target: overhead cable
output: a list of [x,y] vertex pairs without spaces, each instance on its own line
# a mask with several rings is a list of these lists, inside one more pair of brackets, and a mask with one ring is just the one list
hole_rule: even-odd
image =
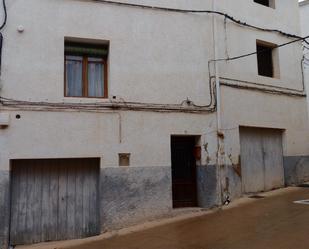
[[[307,65],[305,56],[304,55],[301,61],[302,82],[302,90],[292,89],[287,89],[285,90],[291,91],[300,92],[300,94],[298,93],[282,91],[283,90],[279,89],[281,87],[275,87],[276,89],[270,90],[262,88],[257,88],[254,90],[264,91],[264,90],[271,93],[275,93],[288,95],[293,96],[301,96],[305,95],[304,93],[305,89],[304,76],[304,69],[303,67],[305,63]],[[240,59],[268,51],[269,51],[268,47],[267,49],[262,49],[258,51],[257,50],[253,52],[241,55],[228,58],[224,58],[209,60],[208,62],[208,66],[209,76],[211,77],[210,71],[210,67],[211,63],[225,61],[232,61]],[[303,38],[299,38],[295,40],[278,45],[277,45],[272,48],[280,48],[301,41],[301,40],[309,38],[309,36],[307,36]],[[239,87],[237,86],[239,85],[225,83],[227,84],[223,85]],[[259,85],[261,84],[255,83],[249,83],[252,85]],[[247,86],[244,87],[249,88],[254,88]],[[238,88],[244,88],[243,86]]]
[[3,9],[4,13],[4,19],[2,25],[1,23],[0,30],[1,30],[5,27],[7,20],[7,14],[6,1],[4,0],[2,0]]
[[172,8],[164,7],[152,6],[148,5],[136,4],[120,2],[107,0],[93,0],[91,1],[98,2],[108,4],[123,6],[130,7],[134,7],[138,8],[156,10],[173,12],[184,13],[198,13],[213,14],[222,16],[227,19],[239,25],[244,26],[258,30],[268,32],[273,32],[291,38],[298,38],[302,40],[307,44],[309,45],[309,42],[305,40],[307,39],[306,38],[277,29],[267,28],[260,27],[240,20],[226,13],[218,11],[208,10],[204,10],[184,9]]
[[[267,49],[262,49],[258,51],[256,51],[249,53],[241,55],[228,58],[224,58],[218,59],[210,60],[210,62],[227,61],[231,61],[247,57],[260,53],[265,53],[263,52],[269,51],[269,48],[265,48]],[[308,36],[299,38],[295,40],[278,45],[275,45],[272,49],[283,47],[291,44],[294,43],[298,42],[305,39],[309,38],[309,34]]]
[[[37,106],[44,106],[48,107],[61,108],[93,110],[99,108],[109,108],[116,109],[137,110],[146,111],[173,112],[214,112],[216,109],[216,101],[215,94],[216,96],[215,88],[212,81],[214,77],[210,73],[210,62],[227,61],[231,61],[254,55],[260,53],[266,52],[266,49],[257,51],[238,56],[233,57],[214,60],[209,60],[208,64],[209,78],[210,102],[208,105],[202,106],[196,105],[191,101],[187,100],[193,109],[183,107],[184,100],[181,104],[172,105],[168,104],[140,103],[138,102],[126,102],[122,99],[122,103],[117,102],[107,103],[85,103],[81,104],[71,103],[59,103],[37,102],[21,100],[16,100],[3,97],[0,96],[0,101],[3,105],[16,106],[14,105]],[[272,89],[273,90],[257,88],[255,89],[259,91],[264,91],[275,94],[282,94],[294,96],[301,96],[296,93],[291,93],[280,90]],[[282,44],[275,46],[278,48],[286,46],[299,41],[304,38],[298,38],[298,39]],[[244,86],[239,86],[240,88],[244,88]],[[302,62],[303,64],[304,59],[303,57]],[[193,108],[198,108],[197,110]],[[309,36],[305,37],[308,38]]]
[[[56,108],[63,109],[67,108],[76,110],[83,109],[91,111],[92,110],[96,110],[101,108],[105,108],[133,110],[148,111],[171,112],[190,112],[194,113],[205,112],[214,112],[216,109],[216,97],[215,99],[216,91],[213,81],[213,76],[210,75],[210,68],[209,64],[212,62],[223,61],[231,61],[254,55],[255,54],[264,52],[267,50],[262,50],[234,57],[212,60],[208,61],[209,71],[210,104],[202,106],[194,104],[192,101],[188,100],[189,108],[183,106],[183,103],[179,104],[158,104],[150,103],[128,102],[123,101],[122,102],[114,102],[102,104],[103,103],[85,103],[81,104],[71,103],[60,103],[38,102],[17,100],[6,98],[0,96],[0,101],[3,105],[16,106],[25,105],[23,106],[34,107],[43,106],[51,108]],[[207,10],[190,10],[169,8],[135,4],[116,2],[117,1],[101,0],[91,0],[93,1],[102,3],[147,9],[185,13],[198,13],[217,14],[239,25],[244,26],[262,31],[271,32],[275,32],[290,38],[296,38],[298,39],[279,45],[275,46],[276,49],[299,41],[303,41],[309,44],[306,40],[309,36],[305,37],[301,37],[296,35],[287,33],[277,29],[273,29],[263,28],[238,20],[231,16],[223,12]],[[7,13],[5,0],[3,0],[3,6],[5,14],[3,23],[0,27],[0,31],[5,26],[7,19]],[[264,89],[273,94],[285,94],[289,95],[290,94],[282,91]],[[262,89],[256,89],[259,90],[264,90]]]
[[4,18],[2,23],[0,27],[0,75],[1,73],[2,59],[2,55],[3,39],[3,35],[1,31],[5,26],[7,22],[7,14],[6,1],[4,0],[2,0],[3,9],[4,13]]

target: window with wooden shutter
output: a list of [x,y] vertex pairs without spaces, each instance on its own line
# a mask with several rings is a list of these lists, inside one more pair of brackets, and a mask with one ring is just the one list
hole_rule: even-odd
[[107,63],[109,48],[107,44],[92,44],[78,42],[66,41],[65,46],[65,97],[78,97],[101,98],[108,98],[107,67]]

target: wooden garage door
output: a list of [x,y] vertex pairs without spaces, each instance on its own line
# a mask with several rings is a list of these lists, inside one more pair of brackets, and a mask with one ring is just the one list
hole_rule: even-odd
[[243,185],[243,192],[247,193],[251,193],[265,191],[281,187],[284,185],[283,155],[282,146],[282,130],[271,129],[247,128],[242,127],[240,130],[241,152],[242,181]]
[[12,161],[12,183],[11,216],[10,241],[11,245],[29,244],[46,241],[51,241],[81,238],[100,234],[99,204],[99,159],[58,159],[56,160],[16,160]]

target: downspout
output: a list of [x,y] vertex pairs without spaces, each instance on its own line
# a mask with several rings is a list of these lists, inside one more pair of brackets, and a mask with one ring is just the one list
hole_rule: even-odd
[[[222,188],[221,177],[222,157],[222,149],[224,148],[222,128],[221,111],[221,93],[220,88],[219,69],[217,60],[218,52],[218,48],[217,43],[218,39],[217,34],[217,20],[215,14],[213,17],[213,38],[214,60],[215,77],[216,89],[216,108],[217,130],[217,164],[216,171],[218,183],[217,182],[218,192],[218,196],[217,196],[220,207],[222,204]],[[212,3],[213,7],[213,11],[216,11],[216,0],[213,0]]]

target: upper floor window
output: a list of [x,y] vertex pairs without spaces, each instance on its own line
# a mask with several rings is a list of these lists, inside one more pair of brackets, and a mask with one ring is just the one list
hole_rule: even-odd
[[279,77],[279,64],[278,51],[275,44],[265,42],[261,41],[258,40],[256,45],[257,51],[257,55],[258,73],[259,75],[267,77]]
[[103,98],[107,98],[108,95],[107,90],[107,70],[108,44],[94,44],[75,42],[69,41],[65,41],[65,97],[84,97]]
[[254,0],[254,2],[255,2],[262,5],[269,7],[275,8],[275,0]]

